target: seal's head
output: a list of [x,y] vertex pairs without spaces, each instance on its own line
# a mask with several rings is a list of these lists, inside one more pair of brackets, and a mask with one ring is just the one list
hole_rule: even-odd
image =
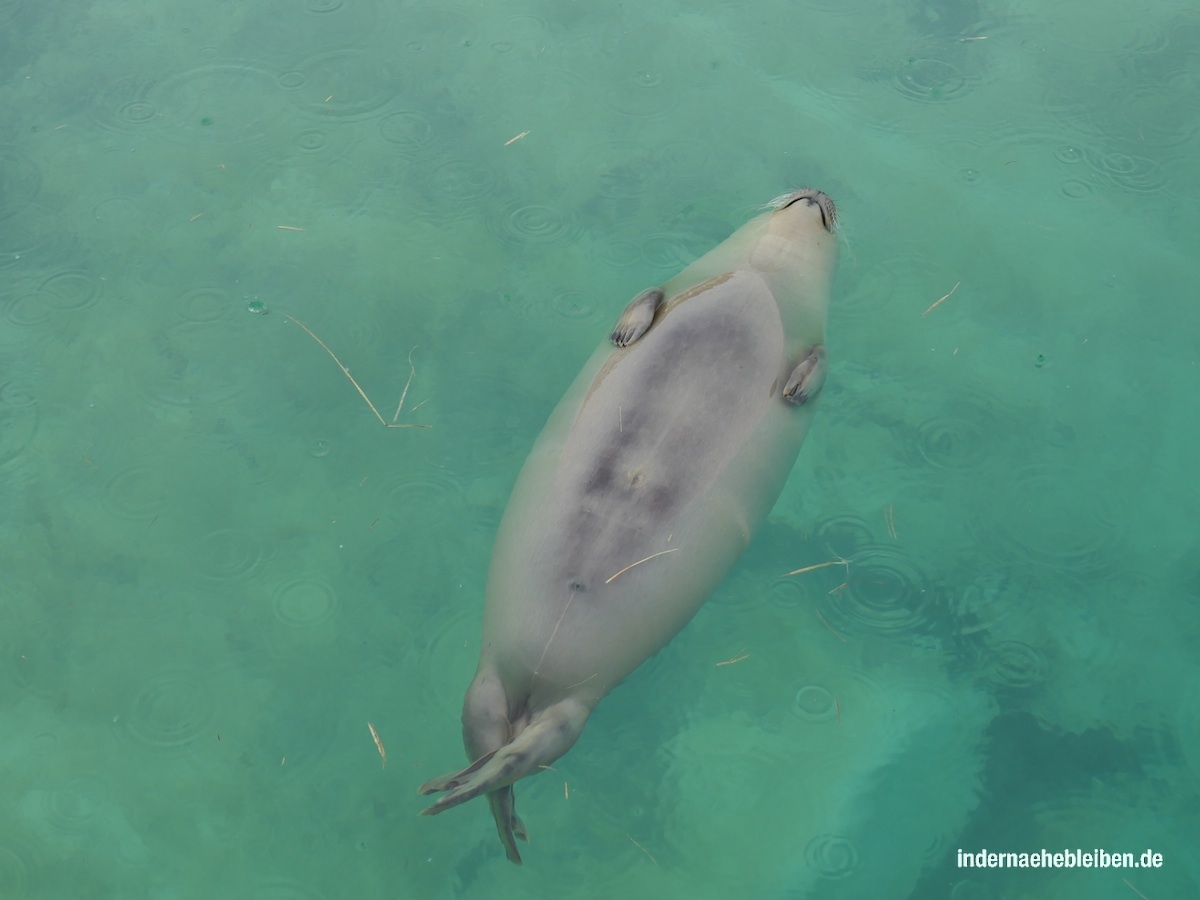
[[[837,240],[834,232],[838,222],[836,207],[828,195],[816,189],[802,188],[777,197],[767,205],[767,211],[747,225],[745,262],[765,278],[781,307],[807,310],[808,319],[822,323],[837,257]],[[810,343],[817,342],[824,326],[811,323],[789,326],[788,334],[803,334]]]
[[835,206],[831,198],[820,190],[809,188],[803,188],[774,198],[765,207],[777,213],[792,209],[793,215],[798,212],[810,214],[814,220],[819,216],[820,225],[828,232],[833,233],[837,223],[837,214]]

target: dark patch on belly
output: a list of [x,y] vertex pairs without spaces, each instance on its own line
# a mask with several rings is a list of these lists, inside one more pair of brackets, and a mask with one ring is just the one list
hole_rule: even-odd
[[615,472],[614,467],[614,457],[611,457],[598,461],[588,477],[584,485],[584,495],[592,495],[608,492],[613,484]]
[[767,317],[732,304],[695,309],[684,304],[631,349],[590,392],[563,449],[569,464],[557,489],[562,517],[549,542],[558,585],[599,600],[605,581],[622,568],[662,549],[691,502],[707,489],[737,451],[737,437],[751,431],[767,402],[771,381],[777,378],[782,336],[773,302]]
[[665,518],[679,506],[678,502],[681,492],[677,480],[671,480],[664,483],[656,484],[644,491],[642,500],[651,514],[657,518]]
[[620,404],[610,428],[591,430],[599,445],[589,448],[592,465],[584,477],[583,494],[590,497],[608,496],[608,505],[640,521],[665,523],[678,513],[689,496],[688,483],[709,474],[711,452],[725,428],[737,427],[738,410],[762,395],[739,373],[756,351],[752,330],[747,330],[735,315],[714,313],[699,317],[678,316],[655,346],[649,346],[626,384],[629,409]]
[[619,409],[617,415],[617,428],[607,435],[604,445],[596,450],[594,465],[585,480],[583,490],[585,495],[594,496],[625,487],[638,487],[644,480],[644,476],[634,481],[628,469],[631,459],[635,457],[645,435],[645,411],[631,408],[627,415]]
[[551,543],[549,550],[554,556],[549,570],[555,573],[554,581],[577,599],[591,599],[606,586],[606,582],[623,567],[647,555],[644,549],[654,536],[632,527],[628,521],[605,517],[583,507],[574,511]]

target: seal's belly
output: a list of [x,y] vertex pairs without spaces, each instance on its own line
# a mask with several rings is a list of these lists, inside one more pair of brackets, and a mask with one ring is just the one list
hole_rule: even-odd
[[777,393],[783,364],[783,333],[774,300],[754,275],[742,274],[669,308],[641,342],[615,356],[593,382],[562,448],[553,499],[558,527],[552,539],[571,568],[600,566],[600,570],[576,574],[596,578],[613,562],[641,559],[632,555],[668,537],[697,499],[707,492],[748,441]]
[[[742,549],[765,508],[721,487],[730,469],[756,464],[755,442],[771,439],[769,417],[789,414],[779,396],[786,365],[782,324],[774,298],[754,272],[739,272],[692,290],[683,302],[669,302],[645,337],[626,350],[614,350],[595,376],[561,436],[558,450],[539,471],[523,473],[511,504],[529,503],[519,539],[497,543],[506,582],[521,584],[517,591],[488,601],[528,607],[509,636],[521,645],[517,653],[542,677],[578,680],[580,672],[602,667],[618,679],[667,642],[704,601]],[[623,648],[627,664],[613,668],[614,647]]]

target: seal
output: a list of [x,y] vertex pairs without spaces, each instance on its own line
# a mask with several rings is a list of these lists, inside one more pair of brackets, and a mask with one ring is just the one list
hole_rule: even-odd
[[424,814],[436,814],[486,793],[508,859],[521,863],[516,839],[529,839],[514,806],[513,782],[558,760],[576,742],[594,706],[620,681],[672,639],[719,585],[777,499],[801,449],[827,369],[824,327],[836,259],[835,204],[821,191],[805,188],[777,198],[759,215],[666,283],[635,296],[549,418],[520,473],[497,533],[487,581],[480,660],[461,712],[468,767],[422,784],[420,794],[444,793]]

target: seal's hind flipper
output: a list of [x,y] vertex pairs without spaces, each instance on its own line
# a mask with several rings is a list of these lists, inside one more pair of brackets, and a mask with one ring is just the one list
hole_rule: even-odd
[[422,815],[434,815],[486,793],[498,792],[526,775],[552,763],[569,750],[581,733],[590,710],[585,704],[573,699],[565,699],[535,714],[532,721],[510,742],[489,756],[481,759],[462,771],[429,781],[419,789],[422,794],[445,791],[445,795],[434,804],[422,811]]
[[450,790],[467,781],[471,775],[483,766],[494,756],[497,751],[492,751],[481,757],[466,768],[427,781],[418,788],[418,793],[425,795]]
[[611,341],[618,347],[627,347],[642,337],[651,326],[655,314],[664,297],[664,292],[659,288],[652,288],[644,291],[635,297],[626,307],[611,334]]
[[794,369],[784,387],[783,398],[794,405],[802,405],[817,394],[822,388],[828,367],[824,345],[816,345],[811,349]]
[[[488,793],[488,799],[502,844],[505,848],[507,858],[516,864],[522,864],[522,859],[516,845],[516,838],[528,842],[528,833],[522,820],[516,815],[513,789],[510,785]],[[482,767],[494,756],[495,752],[486,755],[465,769],[427,781],[418,790],[421,795],[454,790],[469,780],[471,775]],[[421,814],[434,814],[442,810],[432,807]]]
[[505,848],[507,858],[518,866],[523,863],[516,843],[516,838],[528,842],[528,834],[523,821],[515,814],[513,789],[511,785],[488,794],[488,799],[502,844]]

